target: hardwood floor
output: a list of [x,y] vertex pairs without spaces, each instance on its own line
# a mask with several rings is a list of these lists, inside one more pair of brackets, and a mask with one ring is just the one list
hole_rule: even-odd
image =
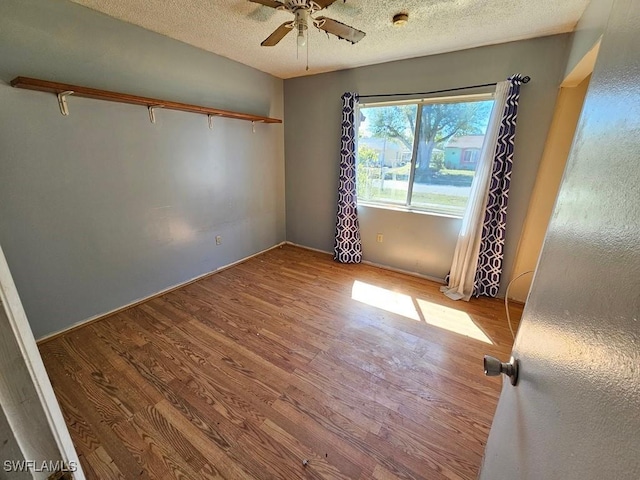
[[[501,300],[475,299],[468,303],[448,301],[438,290],[439,284],[365,265],[334,264],[330,256],[286,245],[197,282],[41,344],[40,350],[88,479],[132,478],[151,479],[189,478],[262,479],[475,479],[501,387],[501,379],[483,377],[482,354],[508,358],[512,344]],[[515,304],[511,315],[519,319],[522,307]]]

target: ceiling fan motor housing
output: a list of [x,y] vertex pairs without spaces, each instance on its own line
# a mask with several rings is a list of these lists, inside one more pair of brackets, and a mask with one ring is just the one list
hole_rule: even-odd
[[290,11],[295,12],[298,10],[311,10],[313,6],[312,2],[305,0],[287,0],[284,2],[286,6]]
[[294,14],[294,19],[283,23],[268,37],[260,45],[270,47],[278,44],[287,34],[293,30],[297,32],[297,41],[299,47],[307,45],[307,31],[310,24],[318,29],[354,44],[363,39],[366,34],[355,28],[333,19],[324,16],[314,17],[313,15],[333,4],[336,0],[248,0],[252,2],[279,10],[286,10]]
[[308,11],[300,9],[295,12],[295,24],[298,30],[306,30],[308,26],[308,19],[309,15]]

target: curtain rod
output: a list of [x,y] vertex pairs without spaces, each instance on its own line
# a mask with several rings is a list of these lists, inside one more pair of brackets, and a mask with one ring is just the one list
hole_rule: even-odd
[[[416,96],[450,92],[471,89],[492,86],[497,86],[497,81],[492,83],[488,83],[448,89],[425,92],[404,93],[382,94],[358,95],[358,98],[388,97],[405,96]],[[528,76],[524,76],[522,80],[523,85],[527,83],[532,79]]]

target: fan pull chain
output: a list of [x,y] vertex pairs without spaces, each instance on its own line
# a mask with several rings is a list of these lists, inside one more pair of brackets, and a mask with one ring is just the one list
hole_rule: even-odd
[[307,33],[306,52],[306,71],[310,70],[309,69],[309,46],[310,40],[311,34],[310,36],[311,31],[309,29]]

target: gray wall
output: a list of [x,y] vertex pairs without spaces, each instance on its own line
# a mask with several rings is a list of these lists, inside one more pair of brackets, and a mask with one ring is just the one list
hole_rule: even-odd
[[521,361],[520,381],[515,388],[505,381],[487,445],[481,479],[636,480],[640,477],[640,331],[638,317],[640,309],[640,183],[640,49],[640,3],[636,0],[615,0],[609,23],[606,27],[558,197],[546,237],[531,292],[514,345],[513,355]]
[[[370,66],[300,78],[285,80],[285,113],[287,120],[285,131],[287,240],[326,251],[332,251],[336,205],[340,140],[341,94],[347,91],[369,94],[425,91],[498,81],[518,72],[532,76],[532,81],[522,88],[509,207],[503,282],[503,290],[509,278],[529,200],[551,119],[559,85],[565,68],[570,35],[554,36]],[[360,206],[364,259],[438,278],[444,277],[450,266],[460,223],[459,219],[414,213],[397,212]],[[376,233],[384,233],[384,243],[376,243]]]
[[[70,97],[70,117],[61,117],[54,95],[11,88],[6,83],[16,76],[27,76],[283,118],[283,81],[256,70],[106,16],[64,0],[6,0],[0,3],[0,214],[0,239],[34,333],[37,338],[185,281],[279,243],[285,239],[283,125],[257,125],[253,135],[250,122],[216,118],[214,131],[209,131],[206,116],[172,111],[157,111],[158,124],[151,124],[143,107]],[[224,244],[215,247],[215,235],[222,235]]]
[[[455,240],[461,227],[462,220],[444,216],[386,209],[368,206],[359,206],[359,222],[364,251],[366,260],[431,277],[435,280],[442,280],[450,268],[455,248]],[[378,243],[376,239],[379,233],[383,235],[383,242]]]

